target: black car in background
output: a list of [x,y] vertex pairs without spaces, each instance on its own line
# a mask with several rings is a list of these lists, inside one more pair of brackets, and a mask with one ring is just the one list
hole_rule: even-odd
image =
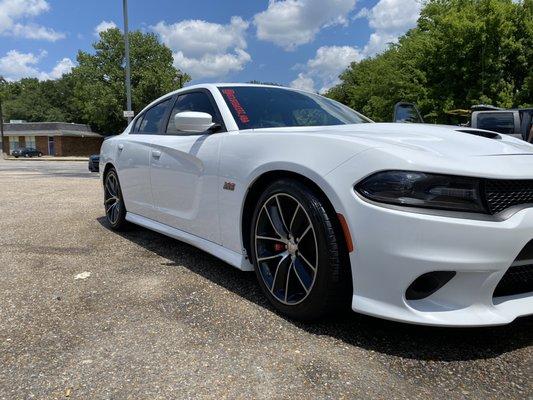
[[28,147],[24,147],[13,150],[10,154],[16,158],[21,157],[33,157],[35,156],[40,157],[44,154],[43,153],[34,148]]
[[96,155],[91,155],[89,158],[88,167],[89,171],[94,172],[99,172],[99,154],[94,154]]

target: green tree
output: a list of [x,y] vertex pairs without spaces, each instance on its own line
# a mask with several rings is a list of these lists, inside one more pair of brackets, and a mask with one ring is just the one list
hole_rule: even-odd
[[445,111],[456,108],[468,108],[477,103],[488,103],[504,107],[533,105],[533,0],[524,0],[518,3],[508,0],[427,0],[423,8],[417,26],[401,38],[398,43],[376,57],[352,64],[341,76],[341,84],[331,89],[328,95],[361,111],[377,121],[389,121],[392,116],[393,104],[402,100],[416,102],[424,114],[433,113],[441,123],[446,121]]
[[[126,124],[123,114],[126,102],[125,94],[124,45],[123,36],[119,29],[110,29],[100,34],[100,40],[93,45],[95,52],[91,54],[83,51],[79,52],[77,58],[78,64],[65,79],[72,85],[72,106],[76,111],[79,120],[91,125],[93,129],[104,134],[114,134],[123,130]],[[178,89],[191,78],[174,67],[171,50],[159,42],[154,34],[136,31],[130,33],[130,47],[132,98],[132,107],[134,111],[138,112],[149,103],[158,97],[170,91]]]
[[[64,108],[63,102],[66,101],[60,89],[62,83],[60,81],[53,81],[41,82],[35,78],[26,78],[16,82],[8,82],[5,89],[4,116],[4,120],[19,119],[32,122],[41,121],[64,121],[71,122],[68,113]],[[70,95],[67,92],[66,96]]]

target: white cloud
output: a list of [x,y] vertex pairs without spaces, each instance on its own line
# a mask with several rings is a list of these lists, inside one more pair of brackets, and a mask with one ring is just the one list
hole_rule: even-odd
[[69,58],[66,57],[62,59],[57,63],[49,74],[47,79],[57,79],[61,78],[64,74],[70,73],[73,67],[74,68],[75,67],[75,63]]
[[315,90],[315,84],[314,80],[305,74],[303,73],[299,73],[297,78],[291,82],[290,86],[293,88],[303,90],[314,92]]
[[18,21],[37,16],[45,12],[49,11],[50,7],[47,1],[43,0],[0,0],[0,35],[7,36],[11,36],[30,39],[36,39],[50,41],[56,41],[65,38],[65,34],[56,31],[50,28],[31,23],[23,23]]
[[369,41],[363,50],[364,57],[371,57],[385,50],[389,44],[397,42],[399,37],[411,28],[415,27],[420,14],[421,4],[418,0],[381,0],[371,9],[363,9],[357,14],[356,18],[368,18],[369,27],[375,30],[371,35]]
[[107,30],[117,28],[116,22],[112,21],[107,21],[103,20],[95,27],[94,31],[94,35],[98,37],[99,37],[100,33],[107,31]]
[[358,61],[362,58],[360,52],[357,48],[348,46],[323,46],[318,49],[314,58],[310,59],[304,67],[305,71],[299,74],[297,78],[291,84],[292,87],[308,90],[314,90],[317,82],[320,86],[319,92],[324,92],[335,85],[339,83],[338,75],[343,71],[353,62]]
[[267,10],[254,15],[254,23],[257,29],[257,37],[262,40],[273,42],[287,50],[292,50],[301,45],[313,41],[317,33],[324,27],[339,24],[347,24],[348,16],[355,6],[356,0],[270,0]]
[[36,67],[42,59],[48,55],[45,50],[36,55],[32,53],[22,53],[15,50],[10,50],[5,56],[0,58],[0,76],[2,76],[9,81],[15,81],[24,78],[37,78],[40,80],[57,79],[61,77],[62,75],[71,71],[75,64],[70,58],[64,58],[58,62],[50,72],[41,71]]
[[225,25],[198,20],[188,20],[172,24],[161,22],[151,28],[160,36],[163,43],[173,50],[174,65],[190,75],[195,79],[204,78],[221,77],[231,72],[242,70],[251,59],[250,55],[245,51],[247,44],[245,37],[249,24],[240,17],[232,17],[231,22]]

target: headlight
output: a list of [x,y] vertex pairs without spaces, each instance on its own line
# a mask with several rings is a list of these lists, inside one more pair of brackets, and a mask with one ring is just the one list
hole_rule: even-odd
[[372,175],[356,185],[355,189],[366,198],[378,202],[403,206],[418,207],[471,212],[488,213],[483,203],[480,191],[480,180],[474,178],[405,171],[384,171]]

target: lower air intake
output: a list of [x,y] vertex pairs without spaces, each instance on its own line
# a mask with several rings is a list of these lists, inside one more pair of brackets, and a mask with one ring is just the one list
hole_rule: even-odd
[[509,268],[498,284],[494,292],[494,297],[499,297],[522,294],[530,292],[533,292],[533,264],[529,265],[513,266]]

